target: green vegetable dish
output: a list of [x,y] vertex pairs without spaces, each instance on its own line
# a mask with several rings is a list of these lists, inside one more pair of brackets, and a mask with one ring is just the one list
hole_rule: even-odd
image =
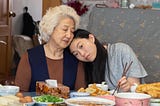
[[35,97],[34,96],[34,100],[37,102],[49,102],[56,103],[60,103],[64,102],[64,98],[63,100],[62,98],[50,95],[43,95]]

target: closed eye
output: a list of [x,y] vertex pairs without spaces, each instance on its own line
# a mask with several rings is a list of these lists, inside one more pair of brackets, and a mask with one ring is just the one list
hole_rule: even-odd
[[68,30],[69,29],[64,29],[62,30],[66,32]]

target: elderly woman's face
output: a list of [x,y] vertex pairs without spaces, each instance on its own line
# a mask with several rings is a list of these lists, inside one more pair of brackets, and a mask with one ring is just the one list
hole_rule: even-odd
[[70,49],[71,53],[78,59],[85,62],[93,62],[95,60],[97,52],[97,50],[96,46],[94,42],[94,37],[92,36],[91,38],[91,35],[88,39],[86,38],[77,38],[73,39],[72,43],[71,41]]
[[73,20],[74,19],[72,19],[68,17],[64,17],[66,18],[62,18],[59,23],[55,28],[52,34],[51,38],[54,42],[57,47],[60,48],[66,48],[70,43],[73,38],[74,34],[73,36],[73,33],[75,29],[75,24]]

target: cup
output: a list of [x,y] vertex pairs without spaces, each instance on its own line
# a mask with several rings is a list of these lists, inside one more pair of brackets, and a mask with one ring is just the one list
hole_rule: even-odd
[[58,80],[48,79],[44,81],[48,84],[46,85],[49,85],[51,87],[57,87],[57,81]]

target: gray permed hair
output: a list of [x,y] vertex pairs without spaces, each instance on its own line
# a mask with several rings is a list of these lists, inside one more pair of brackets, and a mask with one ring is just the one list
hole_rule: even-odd
[[39,27],[40,34],[43,41],[47,42],[49,40],[52,33],[54,29],[58,24],[60,20],[59,19],[63,18],[61,17],[66,17],[66,16],[70,17],[74,20],[75,24],[75,29],[77,29],[79,25],[80,20],[80,16],[77,13],[72,7],[65,5],[59,5],[61,6],[57,6],[53,8],[54,7],[50,7],[47,11],[46,14],[45,14],[40,22]]

